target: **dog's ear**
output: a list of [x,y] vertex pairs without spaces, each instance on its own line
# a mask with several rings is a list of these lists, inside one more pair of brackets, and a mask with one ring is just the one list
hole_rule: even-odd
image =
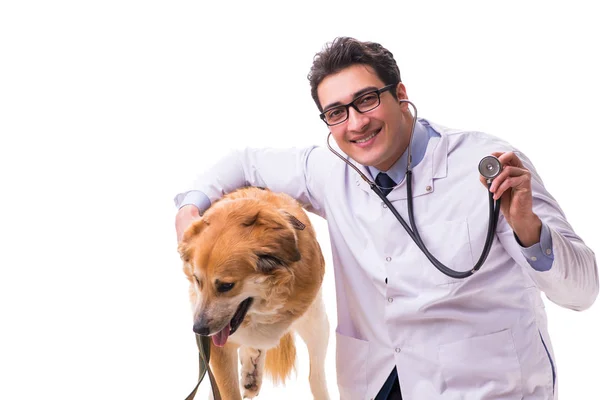
[[192,223],[185,231],[182,239],[178,245],[178,251],[182,260],[186,263],[190,262],[193,256],[193,247],[191,244],[192,240],[200,234],[208,222],[201,218],[192,222]]
[[304,230],[306,226],[305,225],[304,223],[303,223],[293,215],[285,211],[281,211],[283,215],[285,215],[288,220],[294,229],[300,230]]
[[278,268],[285,267],[286,265],[282,260],[270,254],[257,254],[258,257],[257,262],[257,268],[260,272],[265,273],[269,273]]
[[289,219],[290,214],[274,210],[267,210],[263,209],[248,217],[243,225],[250,226],[252,225],[258,228],[263,228],[259,231],[261,246],[255,252],[258,258],[257,263],[257,268],[263,272],[268,272],[301,260],[301,256],[297,242],[297,237],[292,223]]

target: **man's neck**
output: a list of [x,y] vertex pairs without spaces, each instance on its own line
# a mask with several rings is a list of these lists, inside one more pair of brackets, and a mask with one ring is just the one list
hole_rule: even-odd
[[[419,164],[423,158],[431,135],[426,126],[417,121],[415,127],[412,139],[409,143],[411,147],[411,156],[412,160],[411,165],[413,167]],[[408,164],[408,144],[399,159],[386,171],[382,171],[372,166],[367,167],[373,179],[376,177],[379,172],[384,172],[390,176],[395,182],[399,183],[403,180],[406,173],[406,169]],[[409,128],[413,128],[411,124]]]

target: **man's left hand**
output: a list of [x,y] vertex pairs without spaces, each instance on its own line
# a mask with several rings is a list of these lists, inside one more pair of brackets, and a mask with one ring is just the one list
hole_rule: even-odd
[[[542,224],[540,219],[533,211],[532,206],[533,200],[531,186],[531,174],[529,170],[525,168],[520,159],[512,152],[495,152],[491,154],[499,159],[503,167],[501,172],[492,182],[490,190],[494,195],[494,200],[501,199],[501,210],[506,220],[524,247],[529,247],[539,242],[540,238]],[[481,182],[487,187],[486,179],[480,175]]]

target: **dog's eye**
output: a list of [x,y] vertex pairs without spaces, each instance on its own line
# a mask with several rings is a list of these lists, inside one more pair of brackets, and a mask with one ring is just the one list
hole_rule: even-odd
[[221,293],[227,292],[231,290],[234,286],[234,283],[218,283],[217,286],[217,291]]

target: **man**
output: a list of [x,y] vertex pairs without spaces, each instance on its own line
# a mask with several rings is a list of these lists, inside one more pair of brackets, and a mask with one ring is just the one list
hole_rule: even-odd
[[476,167],[481,158],[492,153],[498,157],[504,168],[489,188],[496,199],[501,198],[501,212],[493,244],[483,268],[467,279],[454,279],[442,273],[431,264],[383,202],[354,170],[326,149],[318,147],[285,150],[249,149],[225,158],[198,180],[189,192],[176,195],[178,235],[214,201],[224,194],[245,185],[264,186],[276,192],[285,192],[328,221],[334,264],[338,310],[337,345],[338,385],[342,399],[494,399],[556,399],[556,367],[547,328],[541,290],[553,303],[580,311],[592,305],[598,293],[598,276],[595,255],[571,229],[555,199],[547,192],[528,158],[505,142],[484,133],[449,129],[419,118],[411,138],[413,117],[406,102],[407,94],[393,55],[379,44],[338,37],[316,56],[309,76],[312,95],[336,143],[354,165],[381,188],[404,219],[408,221],[406,185],[407,148],[410,144],[415,222],[424,243],[436,258],[453,270],[468,271],[474,266],[484,246],[488,216],[487,188]]

